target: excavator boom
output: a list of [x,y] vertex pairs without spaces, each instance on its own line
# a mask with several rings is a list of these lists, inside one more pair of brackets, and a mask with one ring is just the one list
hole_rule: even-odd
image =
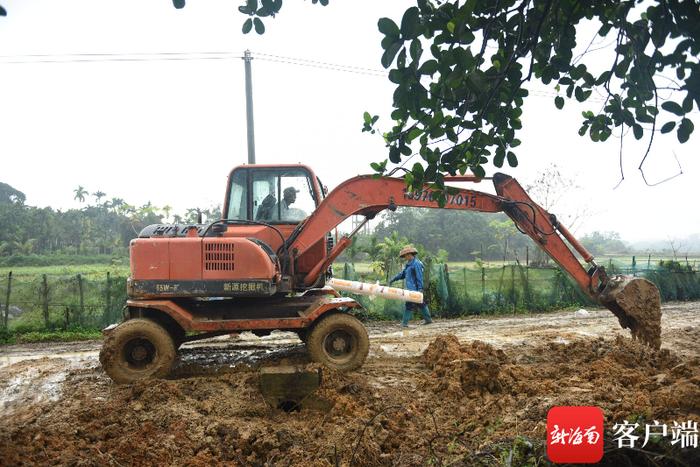
[[[360,176],[345,181],[329,194],[290,240],[289,250],[298,257],[304,254],[328,232],[352,215],[363,215],[370,219],[384,209],[394,210],[399,206],[463,210],[485,212],[503,212],[511,218],[519,230],[533,239],[578,285],[587,295],[613,312],[622,326],[631,329],[633,336],[656,348],[660,347],[660,303],[658,289],[646,279],[624,276],[608,277],[603,267],[596,264],[593,255],[551,214],[534,202],[515,179],[502,173],[496,173],[492,179],[497,195],[462,188],[450,187],[443,206],[439,205],[435,191],[428,186],[421,190],[409,191],[401,178]],[[350,242],[347,238],[340,241],[304,278],[305,287],[311,286]],[[476,177],[453,177],[453,181],[481,182]],[[574,252],[579,254],[588,267],[584,268]]]

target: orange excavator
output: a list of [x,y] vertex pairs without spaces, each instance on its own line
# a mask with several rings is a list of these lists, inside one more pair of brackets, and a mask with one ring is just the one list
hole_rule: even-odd
[[[296,332],[307,347],[311,359],[334,369],[351,370],[360,367],[368,355],[369,339],[363,324],[352,313],[361,307],[353,298],[343,297],[325,285],[334,260],[350,244],[352,235],[381,211],[401,206],[507,213],[521,232],[531,237],[569,275],[588,296],[610,309],[634,336],[657,348],[660,344],[660,309],[658,288],[644,279],[625,276],[609,277],[593,257],[556,218],[534,202],[515,179],[499,172],[492,177],[496,195],[462,188],[450,188],[443,206],[439,206],[435,193],[429,186],[417,191],[408,190],[403,178],[360,176],[349,179],[329,193],[309,167],[302,165],[244,165],[233,169],[229,176],[222,219],[211,223],[188,225],[157,224],[146,227],[130,245],[131,275],[127,284],[128,296],[123,323],[106,329],[100,360],[106,372],[116,383],[126,383],[153,376],[167,376],[176,357],[178,347],[184,342],[245,331],[265,335],[276,329]],[[352,232],[335,243],[331,233],[342,221],[356,214],[366,219]],[[446,177],[446,182],[481,183],[483,179],[470,175]]]

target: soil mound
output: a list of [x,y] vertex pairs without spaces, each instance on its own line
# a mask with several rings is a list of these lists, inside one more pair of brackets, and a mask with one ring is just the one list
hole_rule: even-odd
[[509,360],[503,351],[481,341],[473,341],[467,344],[460,344],[456,336],[452,335],[439,336],[429,344],[422,357],[425,364],[433,370],[432,379],[429,384],[437,392],[445,392],[453,394],[479,392],[496,392],[500,389],[499,375],[502,365]]

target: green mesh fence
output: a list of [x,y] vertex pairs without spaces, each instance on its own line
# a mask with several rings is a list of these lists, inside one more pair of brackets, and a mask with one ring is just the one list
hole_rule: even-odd
[[120,320],[122,308],[126,300],[126,277],[103,274],[77,275],[8,275],[0,278],[0,320],[3,327],[7,316],[7,326],[10,331],[23,332],[52,329],[87,328],[99,329]]
[[[571,279],[558,268],[537,268],[514,264],[509,264],[486,267],[459,267],[427,262],[425,271],[426,299],[433,315],[443,318],[477,314],[520,313],[551,310],[569,307],[594,305]],[[91,272],[84,275],[48,274],[20,274],[0,276],[0,328],[4,327],[6,317],[9,331],[20,332],[77,327],[99,329],[121,319],[121,312],[126,300],[126,276]],[[605,266],[609,273],[625,273],[647,278],[658,286],[663,300],[700,300],[700,273],[694,260],[655,260],[647,258],[643,261],[635,260],[625,262],[610,259]],[[354,296],[364,307],[368,319],[400,319],[404,308],[403,302],[363,296]],[[334,266],[335,276],[367,282],[384,281],[386,275],[379,276],[371,272],[358,273],[351,263]]]
[[[516,263],[492,267],[451,267],[445,264],[428,264],[426,266],[426,300],[434,316],[447,318],[468,315],[546,311],[578,306],[583,307],[597,305],[559,268],[541,268],[527,267]],[[692,262],[663,260],[655,263],[650,268],[632,267],[625,267],[623,262],[610,261],[605,265],[609,274],[629,274],[648,278],[659,287],[662,300],[700,300],[700,274]],[[372,300],[362,296],[353,296],[365,306],[369,315],[377,318],[398,319],[403,309],[403,303],[376,299]],[[372,273],[358,274],[350,263],[342,266],[342,278],[373,282],[377,279]]]

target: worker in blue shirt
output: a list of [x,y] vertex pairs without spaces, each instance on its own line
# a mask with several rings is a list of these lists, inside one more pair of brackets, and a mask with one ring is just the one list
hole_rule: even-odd
[[[424,266],[422,262],[416,257],[417,251],[413,246],[408,245],[401,250],[399,255],[402,260],[407,261],[402,271],[392,278],[389,283],[404,279],[407,290],[423,292],[423,276]],[[424,322],[421,324],[430,324],[432,321],[428,307],[425,301],[421,304],[406,302],[402,323],[402,327],[408,327],[408,323],[411,318],[415,308],[419,306]]]

